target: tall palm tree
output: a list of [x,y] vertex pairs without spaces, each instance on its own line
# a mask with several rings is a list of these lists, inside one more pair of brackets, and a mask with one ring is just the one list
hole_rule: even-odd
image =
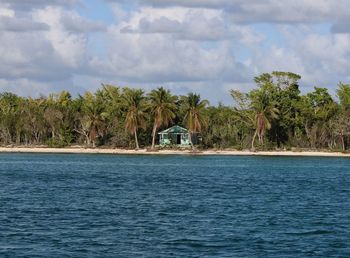
[[194,149],[194,147],[192,141],[192,137],[194,133],[199,133],[202,131],[202,127],[206,125],[206,121],[204,111],[207,105],[209,105],[209,104],[208,100],[201,100],[200,95],[198,94],[190,93],[186,96],[182,96],[182,107],[185,113],[184,119],[187,127],[189,131],[189,141],[191,145],[192,149]]
[[139,149],[139,145],[138,141],[137,132],[139,128],[145,129],[146,125],[146,115],[145,111],[146,107],[146,103],[144,95],[144,91],[140,89],[136,89],[124,88],[122,98],[122,105],[126,110],[125,129],[130,131],[131,134],[135,136],[135,141],[136,149]]
[[169,90],[167,90],[162,87],[151,91],[148,95],[150,101],[149,105],[154,121],[152,133],[152,144],[151,149],[153,150],[155,147],[155,141],[156,133],[159,127],[164,126],[168,126],[168,124],[172,122],[176,115],[174,113],[177,107],[176,105],[177,97],[171,94]]
[[91,143],[94,148],[96,145],[96,140],[99,136],[103,136],[105,130],[107,113],[105,110],[105,107],[102,100],[95,95],[89,92],[87,92],[84,97],[80,97],[82,102],[82,111],[79,118],[80,124],[80,128],[75,130],[86,137],[87,144],[90,145]]
[[278,117],[279,110],[275,106],[274,102],[271,97],[268,91],[262,88],[254,91],[250,94],[251,100],[251,107],[254,111],[255,115],[255,132],[252,141],[252,149],[254,149],[254,143],[257,136],[260,144],[264,144],[264,136],[267,130],[271,129],[271,122]]

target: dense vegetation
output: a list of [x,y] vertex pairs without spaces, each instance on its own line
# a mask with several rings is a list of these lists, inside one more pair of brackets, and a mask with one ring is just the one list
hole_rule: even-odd
[[88,92],[74,99],[67,91],[36,99],[21,97],[8,92],[0,94],[0,141],[2,145],[46,145],[56,147],[62,147],[76,144],[94,147],[99,146],[127,148],[138,148],[144,146],[155,148],[157,132],[171,125],[178,124],[188,128],[191,134],[201,133],[202,139],[201,148],[272,149],[285,149],[296,148],[345,150],[350,147],[350,85],[340,83],[337,90],[338,103],[325,88],[315,87],[313,92],[302,95],[298,83],[300,75],[284,72],[274,72],[270,74],[262,74],[254,79],[257,88],[247,93],[231,90],[232,106],[209,106],[208,101],[200,99],[199,95],[190,93],[186,96],[174,96],[170,91],[163,88],[156,89],[147,94],[142,89],[121,88],[109,85],[104,85],[94,93]]

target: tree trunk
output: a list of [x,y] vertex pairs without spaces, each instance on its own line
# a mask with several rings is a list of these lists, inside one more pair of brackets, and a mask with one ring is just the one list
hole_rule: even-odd
[[6,129],[7,133],[7,142],[8,144],[12,144],[12,136],[9,129],[8,128]]
[[310,146],[312,149],[313,143],[312,138],[312,134],[311,130],[308,125],[308,124],[307,120],[304,124],[304,126],[307,138],[309,141]]
[[36,131],[34,131],[34,136],[35,144],[38,145],[40,140],[40,133]]
[[89,137],[88,134],[85,135],[86,139],[86,142],[89,147],[91,143],[91,141]]
[[21,143],[21,136],[20,131],[16,131],[16,145],[20,145]]
[[195,150],[192,140],[192,132],[189,132],[188,137],[189,135],[189,140],[192,150]]
[[251,146],[252,150],[254,150],[255,149],[254,144],[257,134],[257,130],[256,128],[252,141]]
[[154,150],[155,148],[155,140],[157,128],[156,124],[155,123],[153,128],[152,135],[152,144],[151,149]]
[[345,146],[344,135],[342,131],[341,135],[342,149],[344,152],[345,150]]
[[93,125],[89,133],[89,137],[91,142],[92,142],[92,147],[95,148],[95,144],[96,140],[97,130],[95,126],[96,125]]
[[135,138],[136,150],[139,150],[139,146],[137,134],[137,130],[135,130],[134,134]]

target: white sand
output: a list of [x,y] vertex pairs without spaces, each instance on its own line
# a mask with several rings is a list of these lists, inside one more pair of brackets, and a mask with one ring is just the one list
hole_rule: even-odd
[[218,151],[214,150],[208,150],[194,153],[189,150],[162,150],[155,152],[149,152],[145,149],[136,150],[114,149],[85,148],[78,147],[62,148],[30,147],[0,147],[0,152],[5,153],[58,153],[81,154],[124,154],[147,155],[211,155],[246,156],[303,156],[326,157],[350,157],[350,153],[346,154],[338,152],[327,152],[305,151],[301,152],[287,151],[264,151],[258,152],[244,151],[240,151],[222,150]]

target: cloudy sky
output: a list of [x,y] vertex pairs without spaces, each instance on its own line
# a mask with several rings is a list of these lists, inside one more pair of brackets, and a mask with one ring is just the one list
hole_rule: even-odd
[[163,85],[179,95],[192,91],[197,92],[215,104],[220,101],[229,102],[228,90],[233,88],[247,91],[253,87],[252,78],[261,73],[276,70],[296,72],[302,75],[302,92],[308,92],[315,86],[328,87],[333,93],[339,81],[350,82],[350,1],[344,0],[153,0],[0,0],[0,91],[9,91],[25,96],[36,96],[66,89],[75,94],[97,89],[102,82],[122,86],[142,87],[146,90]]

